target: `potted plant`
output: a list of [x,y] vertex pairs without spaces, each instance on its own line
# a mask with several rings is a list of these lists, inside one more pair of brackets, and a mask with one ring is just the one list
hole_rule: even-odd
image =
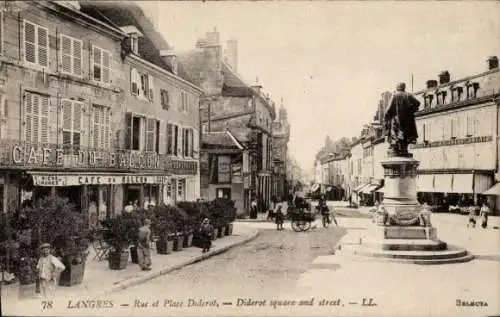
[[180,208],[186,212],[187,218],[184,228],[184,237],[183,248],[187,248],[192,246],[195,234],[197,230],[199,223],[201,223],[201,213],[200,208],[201,204],[198,202],[180,202],[176,205]]
[[136,216],[125,213],[110,221],[108,230],[109,230],[105,236],[105,240],[111,248],[111,250],[108,255],[109,264],[109,268],[113,270],[120,270],[126,268],[128,261],[129,253],[128,248],[133,243],[138,230],[141,225],[140,221]]
[[188,216],[185,211],[178,207],[172,207],[170,210],[171,219],[175,225],[175,229],[174,246],[174,251],[180,251],[183,249],[184,241],[184,233],[187,228],[189,223],[188,220]]
[[236,209],[234,205],[234,201],[231,200],[227,198],[224,204],[223,215],[225,225],[224,230],[224,234],[227,236],[232,235],[233,231],[233,223],[236,217]]
[[159,206],[155,206],[153,210],[155,219],[152,229],[159,237],[159,239],[156,243],[157,253],[162,254],[168,254],[172,252],[174,247],[174,235],[176,231],[176,227],[171,214],[172,206],[161,205]]
[[59,279],[59,285],[69,286],[81,283],[84,275],[85,262],[88,254],[88,249],[89,243],[87,225],[85,215],[76,211],[75,206],[69,202],[67,198],[47,196],[36,201],[29,205],[25,205],[21,212],[28,220],[23,223],[32,230],[31,235],[32,237],[31,246],[36,245],[36,249],[43,242],[50,243],[54,251],[54,255],[60,258],[65,267]]

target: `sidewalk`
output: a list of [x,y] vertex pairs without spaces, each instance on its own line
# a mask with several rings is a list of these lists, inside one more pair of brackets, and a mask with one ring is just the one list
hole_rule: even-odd
[[[157,254],[156,250],[152,250],[152,271],[144,271],[140,270],[139,266],[129,261],[126,269],[122,270],[110,270],[108,267],[108,261],[103,261],[93,260],[94,254],[92,249],[86,264],[83,283],[69,287],[59,286],[54,293],[54,298],[74,298],[97,297],[124,289],[147,281],[159,276],[203,260],[226,251],[231,248],[245,243],[255,238],[259,233],[258,229],[235,223],[233,230],[233,235],[217,239],[213,243],[213,247],[209,253],[203,254],[200,248],[194,247],[188,248],[166,255]],[[31,299],[20,299],[18,295],[18,284],[11,284],[13,285],[2,286],[1,299],[2,297],[2,310],[5,312],[12,311],[10,305],[23,305]]]

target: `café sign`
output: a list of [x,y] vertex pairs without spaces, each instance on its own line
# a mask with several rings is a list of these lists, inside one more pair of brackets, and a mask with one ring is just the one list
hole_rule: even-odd
[[51,173],[38,173],[34,172],[30,174],[33,176],[33,186],[69,186],[92,185],[128,184],[166,184],[168,181],[168,177],[163,175],[128,174],[73,174]]
[[164,170],[170,173],[179,175],[184,174],[193,175],[197,173],[197,161],[179,159],[162,154],[136,151],[122,151],[116,152],[92,150],[73,150],[60,148],[46,147],[24,147],[20,145],[13,146],[10,154],[11,158],[10,160],[13,165],[31,167],[53,167],[76,168],[97,168],[122,169],[135,169]]

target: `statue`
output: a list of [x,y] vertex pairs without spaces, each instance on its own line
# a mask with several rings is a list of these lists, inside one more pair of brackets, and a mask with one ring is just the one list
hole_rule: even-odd
[[420,103],[412,94],[405,92],[405,83],[401,83],[397,85],[396,91],[392,96],[385,114],[384,123],[385,133],[387,137],[387,141],[390,145],[390,149],[395,156],[411,156],[408,152],[408,145],[416,143],[418,135],[416,127],[414,113],[419,110]]

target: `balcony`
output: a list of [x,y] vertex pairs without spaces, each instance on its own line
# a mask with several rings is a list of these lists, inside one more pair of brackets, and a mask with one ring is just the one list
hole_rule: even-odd
[[197,173],[198,161],[190,158],[185,159],[157,153],[126,150],[121,149],[115,150],[78,147],[79,148],[65,147],[55,144],[27,143],[22,141],[5,139],[0,141],[0,167],[18,169],[77,170],[108,171],[117,171],[121,172],[137,170],[162,171],[166,171],[172,174],[185,174],[194,175]]

